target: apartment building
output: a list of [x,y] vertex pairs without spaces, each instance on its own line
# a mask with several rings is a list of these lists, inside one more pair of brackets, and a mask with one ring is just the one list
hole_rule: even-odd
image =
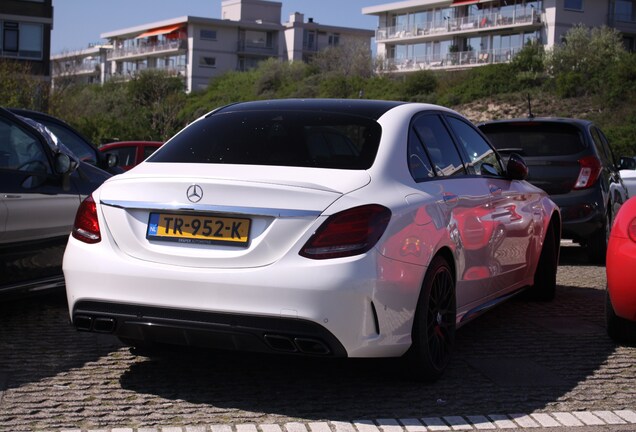
[[50,49],[51,31],[53,24],[53,11],[52,0],[0,0],[0,59],[9,59],[26,63],[34,75],[42,76],[47,80],[50,76]]
[[378,16],[378,26],[375,37],[382,71],[394,73],[409,72],[425,69],[457,69],[510,61],[526,44],[533,42],[549,48],[562,41],[566,33],[573,25],[582,24],[591,27],[606,25],[614,27],[621,31],[627,48],[633,50],[636,33],[636,0],[407,0],[362,8],[362,14]]
[[282,3],[263,0],[223,0],[221,6],[221,19],[213,18],[185,16],[104,33],[100,37],[108,42],[95,51],[95,47],[72,53],[63,53],[53,57],[54,80],[65,77],[89,78],[103,83],[111,79],[127,79],[146,69],[162,70],[182,78],[188,92],[205,88],[212,78],[228,71],[244,71],[256,67],[259,62],[269,58],[291,61],[308,59],[317,52],[328,47],[352,42],[363,43],[371,49],[370,42],[374,34],[372,30],[321,25],[312,18],[305,19],[303,14],[298,12],[291,15],[288,22],[281,23]]

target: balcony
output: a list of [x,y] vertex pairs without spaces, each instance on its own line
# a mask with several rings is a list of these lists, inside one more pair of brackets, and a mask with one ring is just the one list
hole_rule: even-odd
[[477,52],[473,51],[455,52],[443,54],[435,54],[427,56],[404,59],[388,59],[382,64],[380,72],[400,73],[401,72],[412,72],[422,70],[455,70],[485,65],[487,64],[508,63],[522,48],[514,48],[516,49],[496,50],[485,50]]
[[99,63],[90,64],[60,65],[53,65],[53,77],[64,76],[96,75],[99,76],[101,69]]
[[267,57],[272,56],[278,56],[278,50],[276,46],[268,46],[264,43],[252,42],[243,40],[239,40],[237,44],[237,50],[238,54],[258,55]]
[[121,81],[128,81],[139,75],[141,73],[148,70],[164,71],[168,76],[179,77],[185,79],[187,73],[187,69],[186,65],[178,65],[150,67],[143,65],[137,65],[137,68],[122,70],[112,74],[108,73],[104,76],[106,81],[114,80]]
[[107,60],[113,60],[124,59],[134,57],[145,57],[151,55],[160,55],[175,51],[185,50],[187,46],[187,40],[172,40],[154,44],[143,44],[136,46],[117,48],[114,49],[107,54]]
[[506,15],[499,13],[484,15],[475,15],[466,17],[451,19],[447,19],[436,22],[430,21],[417,26],[409,27],[389,27],[381,28],[376,31],[376,41],[380,42],[385,41],[412,39],[435,39],[441,36],[450,35],[480,32],[486,30],[493,30],[512,27],[532,27],[539,26],[541,22],[540,15],[533,8],[529,13]]

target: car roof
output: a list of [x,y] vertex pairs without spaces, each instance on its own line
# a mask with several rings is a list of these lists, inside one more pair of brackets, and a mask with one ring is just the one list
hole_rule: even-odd
[[43,112],[26,109],[8,107],[7,110],[15,114],[25,117],[31,118],[35,120],[44,119],[60,125],[68,129],[78,136],[84,141],[94,147],[90,141],[81,133],[69,124],[63,120],[59,118]]
[[377,120],[385,113],[395,107],[406,103],[407,102],[375,100],[353,99],[279,99],[275,100],[267,100],[259,101],[241,102],[225,106],[208,114],[208,115],[226,112],[272,110],[282,111],[286,110],[295,111],[301,110],[306,111],[323,111],[333,113],[340,113],[354,115],[359,115]]

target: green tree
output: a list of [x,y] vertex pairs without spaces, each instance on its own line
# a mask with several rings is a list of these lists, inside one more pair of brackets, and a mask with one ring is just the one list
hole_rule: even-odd
[[589,28],[583,25],[576,25],[566,33],[563,43],[554,46],[552,50],[547,53],[546,60],[548,72],[555,82],[557,94],[563,97],[568,97],[599,94],[605,85],[606,73],[608,66],[621,60],[625,53],[621,35],[617,30],[606,26],[601,27]]
[[0,106],[22,108],[44,111],[47,107],[49,82],[42,77],[32,75],[30,66],[26,63],[3,59],[0,59]]
[[135,75],[133,79],[125,84],[130,99],[137,108],[135,115],[142,127],[137,130],[135,139],[144,139],[165,141],[177,131],[181,126],[179,114],[185,104],[184,84],[180,78],[170,76],[165,71],[150,69]]

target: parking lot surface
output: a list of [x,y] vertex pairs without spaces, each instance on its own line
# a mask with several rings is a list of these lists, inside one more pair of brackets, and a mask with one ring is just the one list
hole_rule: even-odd
[[562,249],[556,300],[545,304],[516,298],[494,309],[458,331],[456,355],[447,373],[434,385],[409,381],[409,373],[393,360],[328,360],[188,350],[156,359],[135,355],[110,336],[76,332],[68,323],[68,312],[63,294],[0,304],[0,431],[71,430],[153,431],[272,432],[368,432],[402,430],[413,432],[424,430],[503,429],[507,427],[618,425],[623,430],[636,430],[636,347],[615,345],[606,335],[604,325],[605,267],[588,266],[579,247],[566,244]]

